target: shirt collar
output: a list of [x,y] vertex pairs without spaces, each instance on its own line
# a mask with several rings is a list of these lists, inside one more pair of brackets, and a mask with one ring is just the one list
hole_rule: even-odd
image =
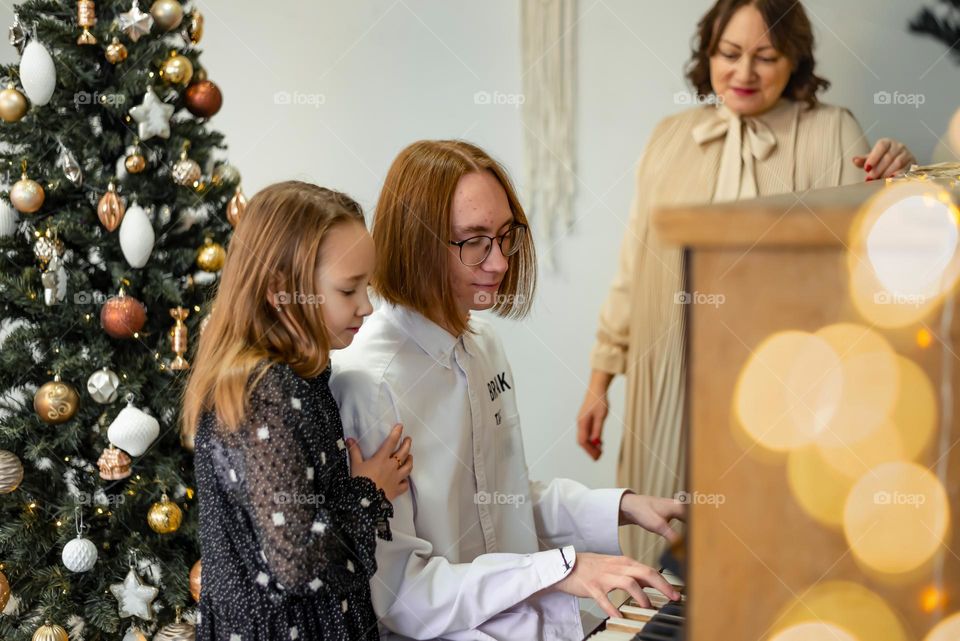
[[383,312],[428,355],[439,364],[447,368],[451,367],[451,354],[458,343],[462,344],[467,354],[473,356],[475,351],[473,343],[469,333],[465,334],[460,337],[455,337],[437,324],[416,311],[407,307],[384,304]]

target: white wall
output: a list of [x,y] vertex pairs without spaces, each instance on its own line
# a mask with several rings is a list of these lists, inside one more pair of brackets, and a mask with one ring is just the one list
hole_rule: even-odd
[[[473,94],[479,90],[518,93],[522,82],[517,1],[369,0],[255,3],[230,0],[204,0],[197,3],[206,16],[203,63],[225,94],[224,108],[211,122],[228,136],[232,161],[242,169],[247,195],[274,181],[296,177],[347,191],[371,211],[384,173],[395,154],[406,144],[419,138],[462,137],[484,146],[507,165],[523,189],[520,112],[510,106],[474,105]],[[578,224],[556,244],[563,264],[559,272],[543,271],[536,313],[526,321],[498,323],[517,377],[532,475],[542,478],[565,475],[599,486],[613,483],[623,404],[622,382],[612,388],[614,418],[608,423],[606,455],[594,464],[575,445],[575,415],[583,395],[597,311],[613,271],[631,196],[633,165],[656,121],[679,109],[673,94],[685,89],[682,73],[697,19],[711,4],[706,0],[666,3],[643,0],[579,0]],[[905,0],[806,0],[816,30],[821,73],[835,82],[826,100],[851,108],[872,139],[885,134],[903,139],[922,159],[928,156],[960,101],[957,68],[939,43],[908,34],[905,25],[922,3]],[[926,103],[921,109],[874,105],[873,94],[878,90],[925,93]],[[323,96],[323,105],[276,105],[273,97],[276,91]],[[12,9],[0,7],[0,26],[12,22]],[[15,59],[12,48],[1,46],[3,60]]]

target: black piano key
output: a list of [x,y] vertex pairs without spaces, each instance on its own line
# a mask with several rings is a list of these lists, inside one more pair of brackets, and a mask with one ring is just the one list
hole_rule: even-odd
[[658,609],[660,613],[669,615],[680,616],[685,616],[685,608],[682,602],[671,602],[666,604],[662,608]]

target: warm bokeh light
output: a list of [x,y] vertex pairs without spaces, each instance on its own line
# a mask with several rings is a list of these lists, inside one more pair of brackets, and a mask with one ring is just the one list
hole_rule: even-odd
[[907,641],[908,637],[898,616],[886,601],[863,586],[849,581],[826,581],[812,587],[785,607],[773,626],[774,635],[803,623],[814,622],[831,624],[840,628],[860,641]]
[[851,294],[855,305],[863,316],[881,327],[901,327],[917,321],[926,316],[954,286],[960,273],[960,239],[958,224],[960,213],[949,192],[931,181],[892,182],[866,203],[853,229],[849,255]]
[[843,389],[843,375],[840,361],[834,349],[823,339],[805,332],[789,331],[776,334],[762,343],[755,351],[741,373],[735,394],[735,403],[737,415],[745,432],[760,445],[775,451],[786,451],[808,444],[829,425],[838,407]]
[[936,477],[927,469],[914,463],[896,462],[881,465],[865,473],[849,492],[844,510],[844,532],[854,558],[866,567],[886,574],[902,574],[915,569],[930,559],[941,546],[950,521],[950,512],[946,490]]
[[856,480],[827,464],[816,446],[811,445],[790,452],[788,456],[787,469],[788,482],[792,495],[806,514],[823,525],[837,529],[842,528],[844,508],[847,495]]
[[933,628],[924,639],[924,641],[957,641],[960,637],[960,612],[945,619]]
[[899,387],[899,372],[894,351],[886,340],[878,333],[865,326],[847,323],[829,325],[817,331],[815,335],[828,343],[840,358],[843,381],[841,398],[827,429],[817,436],[817,441],[828,447],[848,447],[872,435],[888,418],[896,401]]
[[782,631],[770,638],[770,641],[858,641],[858,639],[842,628],[832,624],[820,622],[808,622],[796,625]]
[[922,349],[926,349],[930,347],[933,341],[933,334],[928,328],[920,328],[916,334],[916,345]]
[[897,356],[895,360],[898,383],[896,393],[892,396],[893,407],[888,417],[870,437],[862,440],[851,440],[841,431],[829,431],[817,440],[824,460],[839,472],[854,479],[858,478],[868,470],[887,462],[916,460],[927,448],[935,432],[937,421],[938,404],[933,386],[929,378],[919,366],[905,357]]
[[[947,600],[944,592],[935,586],[929,586],[921,592],[920,599],[920,605],[923,612],[930,613],[935,611],[941,608],[945,605]],[[960,639],[960,635],[956,638]]]

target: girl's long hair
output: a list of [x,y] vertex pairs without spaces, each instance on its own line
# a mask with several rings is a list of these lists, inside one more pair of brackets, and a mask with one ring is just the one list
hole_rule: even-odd
[[[305,182],[289,181],[272,185],[257,193],[250,201],[232,237],[221,278],[206,327],[201,334],[182,401],[181,430],[184,444],[191,448],[202,412],[213,409],[222,425],[236,431],[247,410],[249,391],[269,368],[263,368],[254,382],[249,378],[260,361],[288,363],[297,374],[305,378],[319,375],[327,366],[330,347],[320,305],[318,275],[323,240],[331,227],[348,222],[364,224],[362,208],[347,195]],[[279,312],[274,298],[279,298]]]

